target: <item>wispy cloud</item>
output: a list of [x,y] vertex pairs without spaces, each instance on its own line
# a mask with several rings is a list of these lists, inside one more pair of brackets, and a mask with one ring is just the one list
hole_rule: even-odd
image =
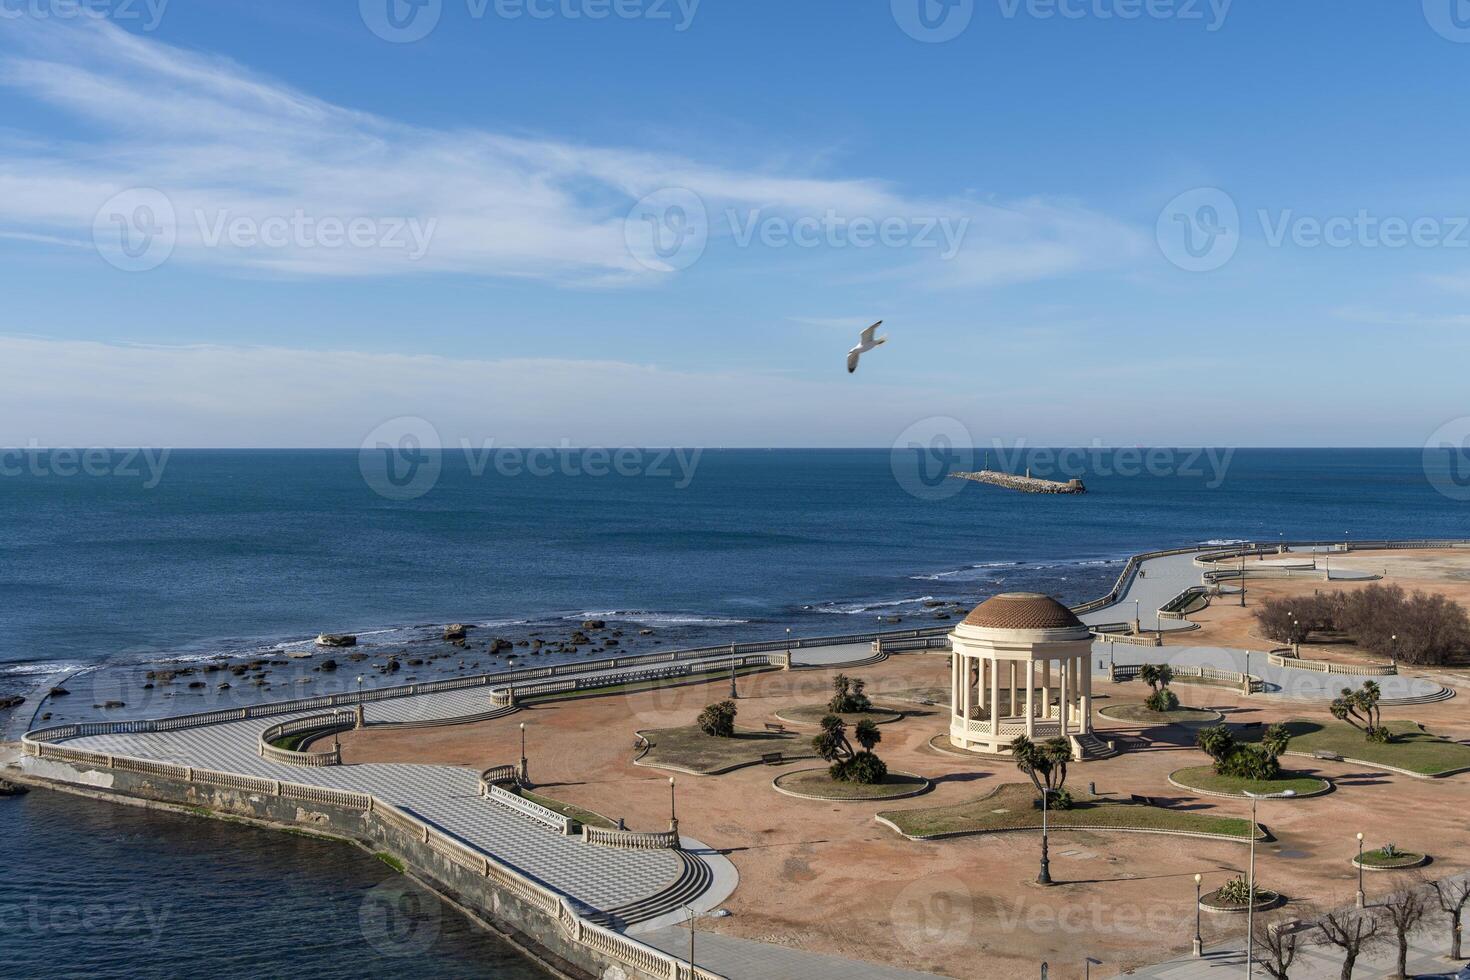
[[[945,261],[936,249],[851,249],[865,263],[881,252],[885,274],[922,277],[936,285],[983,286],[1041,279],[1115,265],[1143,252],[1136,230],[1073,202],[1036,199],[1000,202],[958,196],[906,194],[881,179],[732,169],[676,155],[482,131],[428,128],[323,101],[232,62],[127,33],[103,21],[12,20],[0,81],[16,97],[33,100],[75,119],[84,135],[66,143],[17,133],[0,141],[0,218],[6,233],[40,243],[90,241],[99,208],[115,195],[142,186],[165,194],[177,221],[174,259],[228,269],[305,276],[402,275],[433,273],[532,278],[572,284],[634,284],[660,277],[630,252],[625,223],[632,202],[668,187],[690,189],[710,210],[711,251],[736,245],[721,217],[735,212],[818,218],[964,222],[965,234],[954,257]],[[278,245],[218,234],[235,218],[254,225],[297,215],[311,221],[412,220],[433,233],[421,255],[388,246],[328,247],[297,235]]]

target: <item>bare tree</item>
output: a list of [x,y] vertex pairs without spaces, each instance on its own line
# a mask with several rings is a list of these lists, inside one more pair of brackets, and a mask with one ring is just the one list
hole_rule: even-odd
[[1289,980],[1289,971],[1301,950],[1306,944],[1304,934],[1306,930],[1311,928],[1310,921],[1313,914],[1309,909],[1298,909],[1298,913],[1305,921],[1282,915],[1256,918],[1252,928],[1254,945],[1258,952],[1256,962],[1275,980]]
[[1421,887],[1411,887],[1390,896],[1382,905],[1383,913],[1397,941],[1398,951],[1395,976],[1401,980],[1407,980],[1406,965],[1410,936],[1422,929],[1431,906],[1428,894]]
[[1462,877],[1434,881],[1430,883],[1440,909],[1449,917],[1451,928],[1451,958],[1458,961],[1461,957],[1461,928],[1464,912],[1470,901],[1470,877]]
[[1355,963],[1360,955],[1385,942],[1387,938],[1382,935],[1383,921],[1375,910],[1348,909],[1327,912],[1317,921],[1317,927],[1326,942],[1341,949],[1345,957],[1340,973],[1340,980],[1352,980]]

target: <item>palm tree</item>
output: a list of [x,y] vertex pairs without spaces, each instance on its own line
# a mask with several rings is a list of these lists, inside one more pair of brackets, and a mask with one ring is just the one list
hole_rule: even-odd
[[872,720],[864,719],[858,723],[854,731],[854,736],[865,752],[870,752],[882,739],[882,735],[877,725]]
[[1381,724],[1381,713],[1380,709],[1381,689],[1376,682],[1370,680],[1364,682],[1361,688],[1355,691],[1347,687],[1341,688],[1341,695],[1332,701],[1329,709],[1333,717],[1363,731],[1370,741],[1386,742],[1392,740],[1389,730]]
[[1070,743],[1064,738],[1053,738],[1039,745],[1022,734],[1012,741],[1009,746],[1018,768],[1030,778],[1038,793],[1052,792],[1061,789],[1065,783],[1068,763],[1073,760]]

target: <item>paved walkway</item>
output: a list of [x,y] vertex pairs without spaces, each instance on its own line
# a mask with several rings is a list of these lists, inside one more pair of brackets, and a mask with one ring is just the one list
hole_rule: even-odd
[[[696,964],[723,975],[741,980],[916,980],[932,980],[937,975],[903,970],[869,962],[813,953],[793,948],[711,933],[696,932],[694,939]],[[677,926],[639,935],[639,939],[682,959],[688,959],[690,934],[687,928]]]
[[[1158,648],[1100,641],[1094,644],[1094,671],[1106,676],[1109,659],[1119,664],[1159,663],[1162,659],[1176,665],[1207,666],[1224,670],[1248,673],[1264,679],[1266,696],[1302,700],[1331,700],[1345,686],[1357,686],[1362,677],[1271,666],[1265,650],[1250,651],[1210,646]],[[1133,620],[1134,599],[1139,599],[1144,630],[1161,621],[1166,631],[1190,627],[1186,621],[1157,620],[1157,608],[1192,585],[1200,585],[1203,570],[1194,564],[1194,553],[1153,558],[1144,563],[1145,577],[1135,576],[1123,597],[1118,602],[1080,617],[1090,625]],[[1381,685],[1384,699],[1432,697],[1443,690],[1442,685],[1428,678],[1401,674],[1371,678]]]

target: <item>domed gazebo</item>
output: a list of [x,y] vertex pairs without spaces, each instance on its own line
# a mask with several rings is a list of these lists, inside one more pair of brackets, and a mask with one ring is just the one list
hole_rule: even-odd
[[1067,736],[1078,758],[1095,753],[1095,740],[1091,738],[1091,632],[1069,608],[1049,596],[1036,593],[1010,593],[995,596],[978,605],[949,635],[953,652],[950,742],[957,747],[982,753],[1007,754],[1010,741],[1022,734],[1036,740]]

